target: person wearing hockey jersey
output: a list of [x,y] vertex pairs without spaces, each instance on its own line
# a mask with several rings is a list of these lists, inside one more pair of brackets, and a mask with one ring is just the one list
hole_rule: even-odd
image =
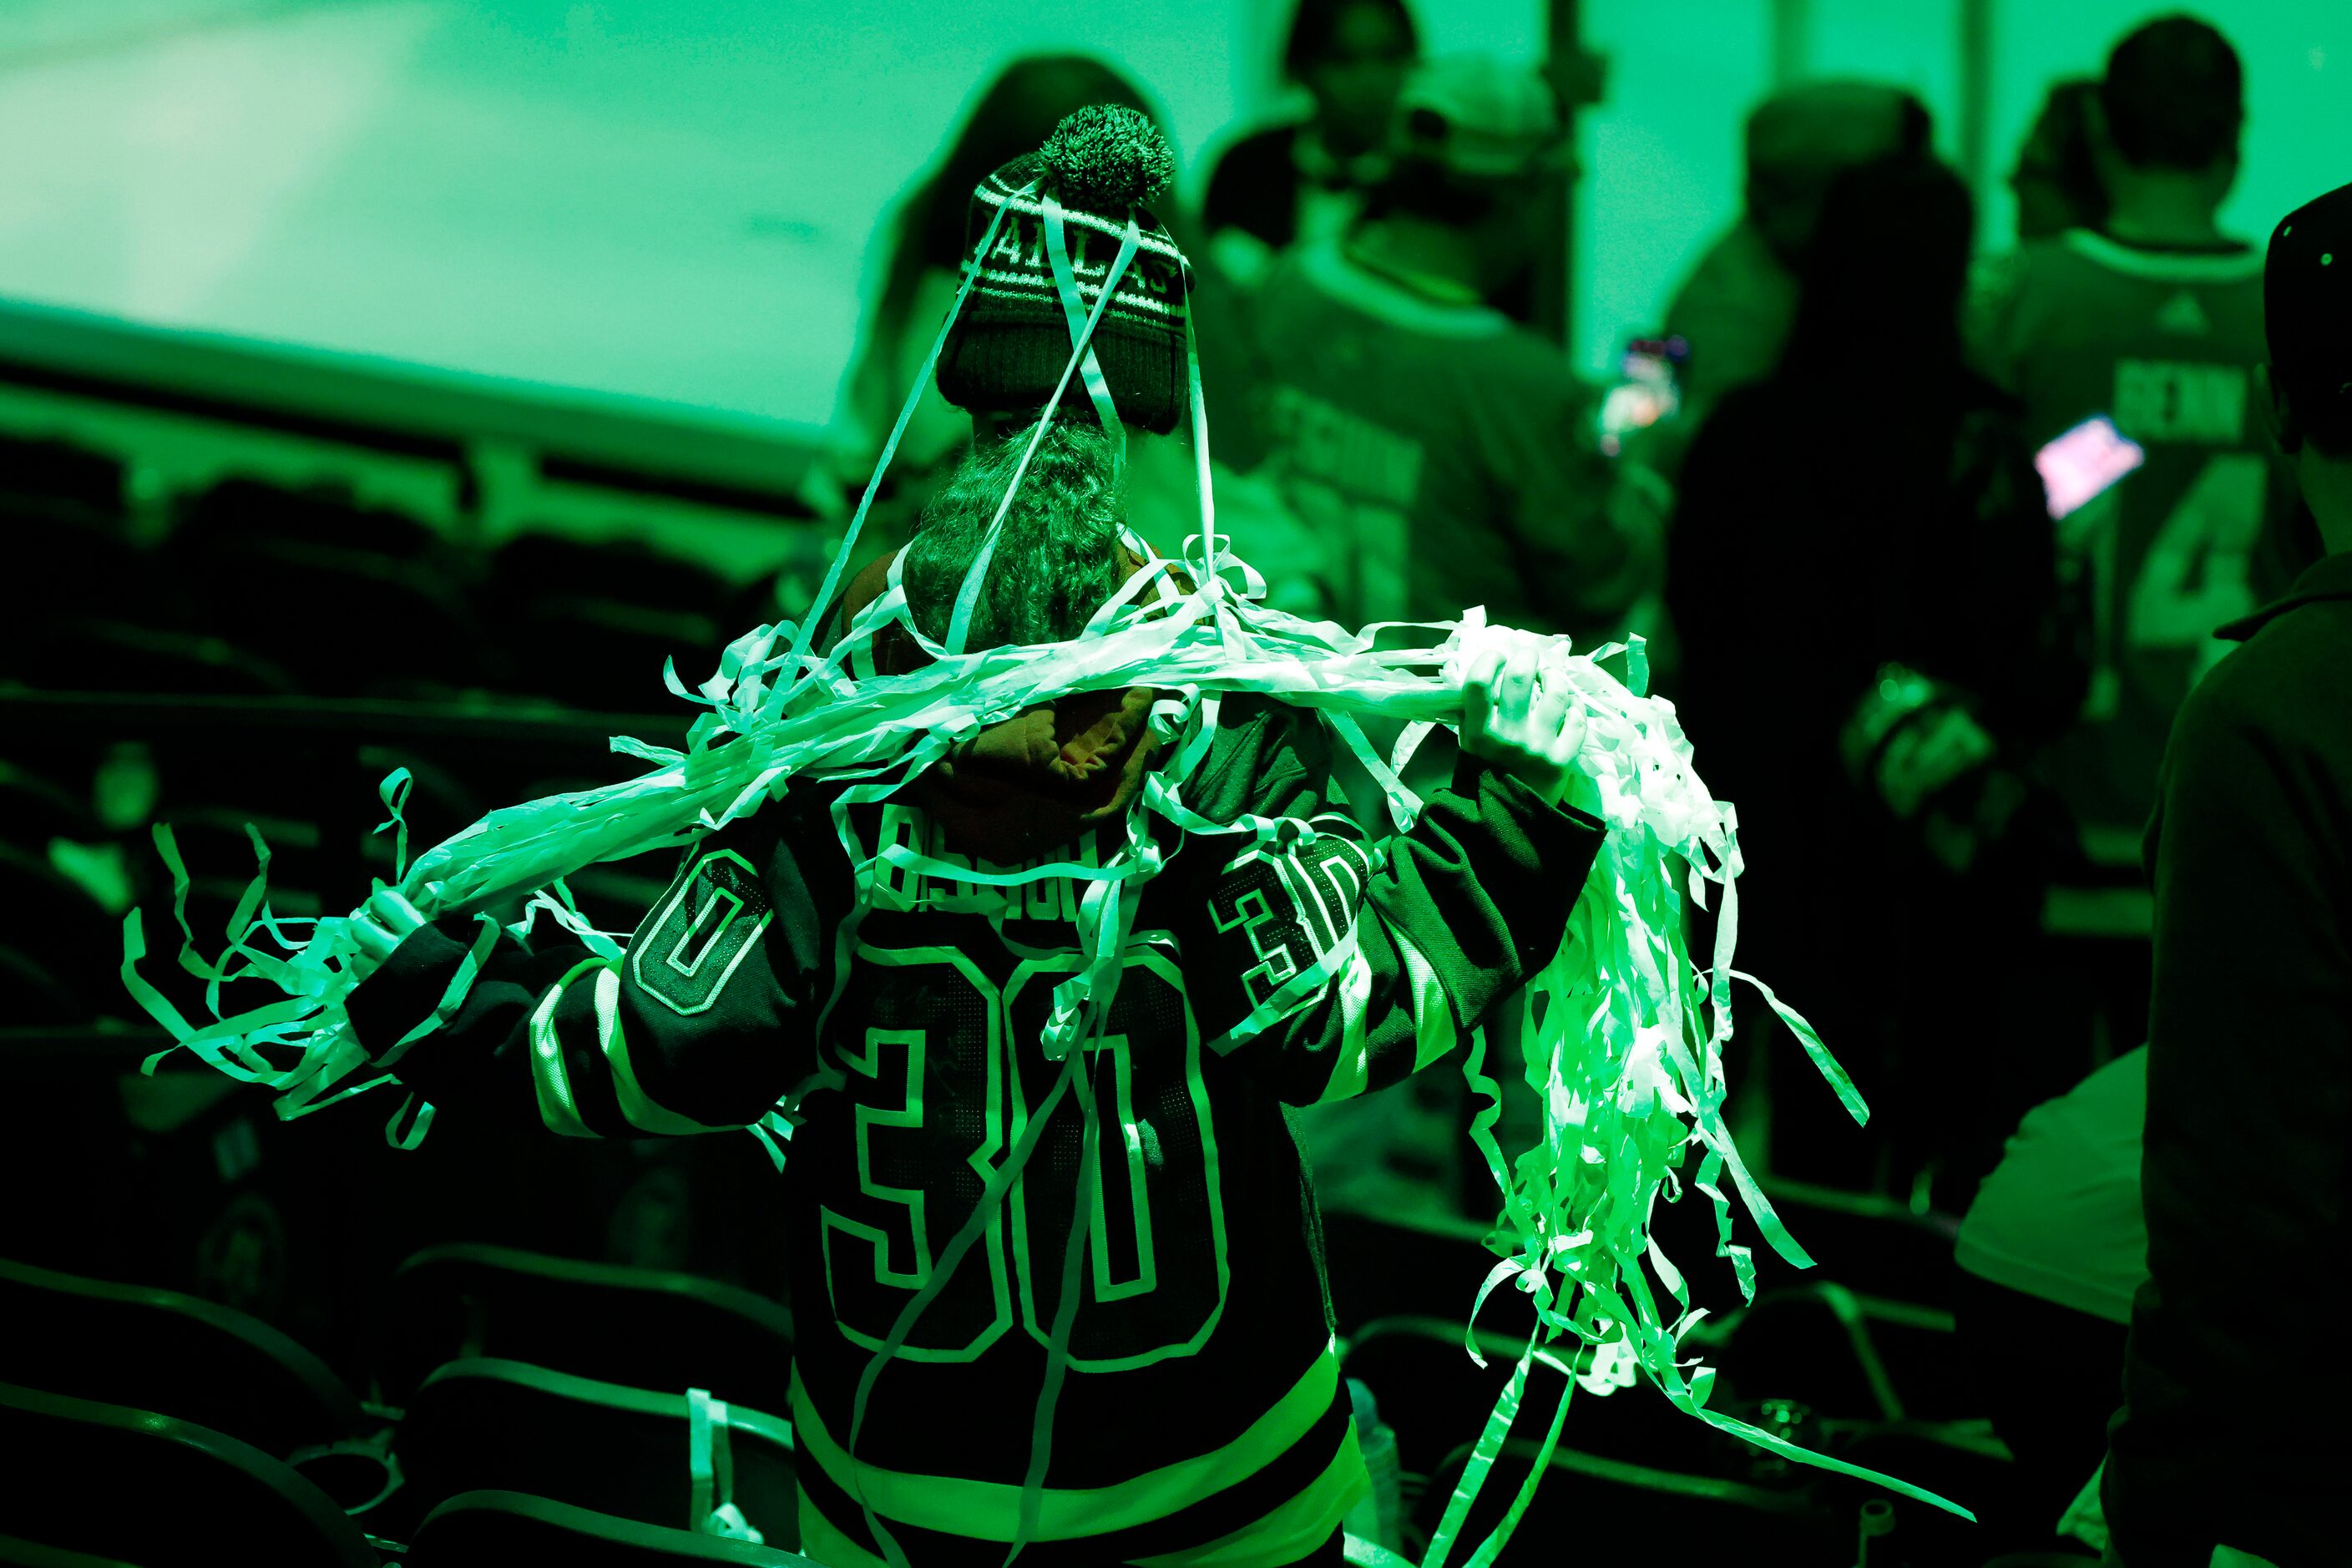
[[1581,650],[1636,631],[1653,632],[1664,527],[1654,498],[1608,463],[1599,448],[1598,394],[1576,375],[1559,347],[1513,321],[1492,302],[1535,250],[1541,189],[1570,155],[1556,91],[1536,69],[1477,56],[1430,61],[1407,79],[1391,125],[1392,169],[1347,235],[1297,247],[1265,275],[1243,311],[1240,351],[1211,384],[1213,406],[1244,413],[1219,443],[1234,467],[1271,482],[1317,547],[1299,555],[1330,617],[1349,626],[1451,616],[1475,604],[1504,623],[1571,634]]
[[[1002,1563],[1013,1540],[1038,1564],[1340,1562],[1340,1521],[1368,1485],[1338,1366],[1314,1199],[1284,1109],[1375,1091],[1439,1061],[1555,950],[1602,837],[1595,792],[1573,764],[1584,721],[1519,642],[1471,669],[1457,764],[1409,833],[1372,841],[1349,816],[1319,720],[1272,700],[1228,696],[1209,752],[1184,784],[1186,805],[1212,821],[1261,820],[1259,834],[1188,836],[1153,818],[1165,865],[1142,887],[1108,1026],[1084,1048],[1104,1152],[1083,1194],[1085,1123],[1042,1047],[1055,985],[1080,969],[1077,879],[981,880],[1027,866],[1105,863],[1160,756],[1146,689],[1072,694],[984,728],[887,799],[840,805],[840,787],[810,783],[700,840],[617,959],[562,941],[499,946],[448,1023],[398,1058],[398,1078],[437,1106],[584,1138],[741,1129],[783,1105],[795,1124],[777,1205],[793,1257],[797,1373],[787,1399],[802,1458],[802,1549],[830,1564]],[[1019,160],[982,185],[978,206],[1007,205],[1006,234],[940,366],[942,390],[981,417],[982,441],[927,511],[902,567],[915,624],[943,639],[955,599],[1068,353],[1069,335],[1034,246],[1034,181],[1069,205],[1073,247],[1104,247],[1133,212],[1146,227],[1140,276],[1118,285],[1096,340],[1108,388],[1126,425],[1168,431],[1185,410],[1180,257],[1148,215],[1050,158]],[[1083,405],[1045,433],[1006,512],[967,647],[1068,639],[1141,563],[1125,544],[1114,444]],[[349,998],[352,1029],[374,1056],[398,1043],[442,998],[473,937],[462,920],[422,925],[394,893],[376,897],[382,964]],[[1034,1527],[1019,1517],[1073,1213],[1092,1215]],[[1045,1125],[1017,1180],[952,1268],[942,1254],[979,1211],[989,1182],[1034,1119]],[[933,1293],[862,1402],[858,1387],[913,1298]],[[974,880],[895,867],[892,844],[971,871]],[[903,635],[873,648],[883,674],[923,657]],[[882,585],[870,572],[849,593],[851,616]]]
[[[2238,175],[2244,110],[2242,62],[2228,40],[2207,22],[2178,14],[2149,21],[2116,44],[2097,89],[2091,145],[2111,204],[2101,228],[2077,227],[2020,247],[1975,301],[1970,331],[1986,372],[2021,403],[2024,437],[2036,448],[2085,418],[2105,414],[2147,453],[2144,466],[2056,526],[2062,564],[2080,578],[2095,616],[2095,667],[2079,713],[2050,757],[2051,777],[2076,818],[2085,858],[2116,882],[2137,880],[2141,832],[2155,805],[2158,767],[2175,713],[2198,677],[2221,657],[2213,631],[2282,593],[2313,549],[2271,473],[2251,377],[2263,356],[2261,251],[2221,232],[2216,218]],[[2126,1018],[2119,1039],[2137,1039],[2136,1018]]]

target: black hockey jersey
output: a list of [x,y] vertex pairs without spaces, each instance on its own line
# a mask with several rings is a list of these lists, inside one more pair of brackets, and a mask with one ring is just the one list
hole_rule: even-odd
[[[1074,1215],[1088,1233],[1033,1560],[1052,1563],[1287,1563],[1326,1541],[1366,1484],[1336,1359],[1313,1195],[1282,1109],[1382,1088],[1438,1059],[1558,946],[1601,830],[1467,758],[1409,835],[1374,843],[1338,808],[1320,723],[1278,703],[1228,698],[1217,739],[1184,794],[1210,819],[1288,818],[1283,836],[1184,835],[1154,817],[1172,853],[1140,895],[1118,995],[1087,1066],[1101,1134],[1094,1181],[1081,1193],[1083,1119],[1039,1044],[1055,986],[1082,966],[1074,916],[1086,881],[1065,878],[1004,887],[915,874],[877,855],[892,841],[954,859],[926,812],[893,802],[836,808],[837,793],[808,786],[701,841],[616,962],[564,942],[502,943],[451,1022],[398,1059],[397,1076],[432,1101],[592,1138],[741,1129],[789,1101],[795,1116],[778,1214],[789,1233],[798,1346],[790,1408],[802,1457],[803,1550],[835,1565],[878,1561],[862,1509],[872,1508],[915,1563],[1000,1563],[1013,1534]],[[415,932],[350,1001],[361,1041],[380,1054],[438,1003],[471,938],[457,921]],[[1034,1119],[1048,1119],[1018,1180],[877,1379],[853,1452],[851,1417],[859,1377]],[[1109,848],[1099,841],[1054,852],[1084,864]]]

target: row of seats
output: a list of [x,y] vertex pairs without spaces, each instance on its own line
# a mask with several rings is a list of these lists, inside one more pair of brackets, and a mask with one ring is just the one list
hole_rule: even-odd
[[[790,1425],[719,1389],[759,1390],[779,1405],[789,1373],[790,1318],[773,1303],[711,1282],[465,1246],[433,1248],[412,1258],[393,1285],[407,1321],[406,1366],[441,1361],[402,1391],[404,1408],[362,1405],[307,1350],[257,1319],[194,1298],[0,1261],[0,1310],[14,1330],[0,1349],[0,1446],[13,1455],[5,1535],[100,1561],[153,1563],[199,1554],[205,1540],[234,1543],[240,1560],[289,1564],[373,1564],[389,1542],[406,1546],[404,1561],[429,1564],[507,1563],[558,1555],[566,1562],[795,1563],[796,1501]],[[524,1354],[642,1378],[633,1386],[514,1358]],[[778,1546],[690,1527],[715,1511]]]
[[[270,702],[295,696],[515,704],[666,717],[646,738],[674,744],[691,712],[664,688],[665,659],[691,682],[707,677],[730,637],[777,614],[771,583],[740,587],[695,564],[628,542],[591,543],[529,531],[491,550],[463,543],[399,511],[235,479],[175,502],[166,527],[133,521],[119,463],[67,447],[0,439],[0,522],[43,542],[44,573],[0,620],[0,688]],[[79,1025],[129,1012],[115,970],[123,912],[170,894],[147,834],[156,822],[173,826],[194,875],[194,912],[214,930],[234,907],[253,866],[245,824],[258,824],[273,852],[276,911],[308,916],[391,869],[388,839],[363,870],[352,863],[375,778],[404,766],[415,776],[412,815],[427,844],[500,805],[610,781],[616,772],[599,732],[574,744],[481,746],[407,740],[359,753],[352,740],[226,723],[146,732],[131,712],[118,731],[16,732],[0,760],[0,977],[22,1001],[0,1026]],[[775,527],[798,538],[812,525],[779,519]]]
[[[393,1544],[374,1536],[293,1468],[221,1433],[157,1413],[0,1384],[0,1441],[11,1453],[9,1525],[28,1536],[0,1536],[0,1562],[70,1568],[207,1560],[272,1563],[289,1568],[377,1568]],[[711,1563],[816,1568],[807,1558],[761,1544],[656,1524],[520,1491],[480,1488],[448,1496],[419,1521],[395,1559],[424,1568],[507,1568],[518,1563],[555,1561],[600,1568],[647,1568],[665,1563]]]
[[[321,1495],[377,1540],[409,1542],[415,1561],[467,1561],[450,1542],[588,1530],[614,1563],[671,1547],[715,1561],[792,1561],[762,1556],[711,1556],[713,1537],[671,1542],[691,1514],[692,1388],[726,1405],[733,1503],[772,1546],[794,1541],[792,1434],[782,1419],[793,1337],[789,1313],[765,1298],[707,1279],[463,1243],[426,1248],[406,1260],[385,1288],[400,1327],[370,1404],[362,1404],[306,1349],[255,1319],[191,1297],[0,1263],[0,1310],[19,1331],[0,1344],[0,1383],[13,1386],[6,1424],[47,1431],[47,1449],[100,1456],[128,1441],[125,1412],[154,1412],[142,1440],[176,1444],[161,1470],[186,1488],[226,1464],[244,1479],[205,1481],[216,1495],[262,1498],[283,1530],[309,1529]],[[1981,1428],[1913,1394],[1940,1349],[1932,1315],[1816,1285],[1771,1294],[1685,1342],[1724,1370],[1713,1407],[1975,1503],[2000,1486],[2003,1457]],[[1886,1506],[1873,1488],[1795,1466],[1706,1430],[1644,1388],[1576,1401],[1523,1526],[1528,1540],[1633,1551],[1653,1541],[1662,1498],[1685,1540],[1741,1543],[1768,1561],[1832,1562],[1863,1508]],[[1371,1386],[1399,1441],[1410,1545],[1422,1546],[1436,1530],[1528,1327],[1498,1302],[1481,1335],[1485,1373],[1465,1361],[1458,1315],[1406,1311],[1357,1324],[1342,1340],[1346,1373]],[[1481,1538],[1535,1476],[1538,1440],[1571,1384],[1549,1359],[1530,1376],[1512,1441],[1503,1447],[1465,1529]],[[1447,1278],[1456,1243],[1390,1229],[1378,1249],[1422,1281]],[[1925,1550],[1959,1526],[1908,1502],[1900,1516],[1916,1563],[1967,1561]],[[49,1543],[140,1560],[112,1521]],[[1335,1215],[1335,1271],[1350,1273],[1377,1240]],[[341,1561],[327,1531],[301,1561]],[[1381,1301],[1380,1282],[1365,1275],[1360,1300]],[[61,1510],[43,1528],[64,1530],[79,1513]]]
[[[14,674],[36,687],[266,697],[290,694],[427,699],[457,691],[492,690],[605,710],[647,711],[667,701],[660,676],[665,657],[697,680],[708,673],[729,637],[774,615],[765,583],[746,590],[689,563],[635,543],[582,542],[528,532],[489,551],[452,541],[399,516],[292,498],[257,485],[233,481],[200,499],[161,541],[133,539],[125,525],[100,517],[43,526],[58,592],[37,606],[38,633],[12,637]],[[0,477],[0,516],[13,511]]]

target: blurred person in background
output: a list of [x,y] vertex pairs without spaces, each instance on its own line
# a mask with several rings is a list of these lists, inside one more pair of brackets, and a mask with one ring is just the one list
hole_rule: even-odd
[[1328,613],[1348,625],[1454,615],[1474,605],[1509,625],[1572,633],[1582,646],[1617,635],[1657,568],[1656,518],[1627,503],[1598,447],[1595,393],[1573,374],[1560,347],[1514,323],[1487,302],[1486,293],[1523,267],[1536,246],[1537,192],[1568,153],[1556,94],[1534,68],[1469,57],[1421,67],[1401,94],[1391,141],[1393,168],[1347,238],[1300,247],[1271,268],[1250,300],[1243,419],[1224,449],[1234,467],[1270,478],[1308,532]]
[[[1685,461],[1669,545],[1667,602],[1684,646],[1679,700],[1711,786],[1738,805],[1740,839],[1758,872],[1742,886],[1755,963],[1852,1066],[1901,1144],[1873,1147],[1848,1122],[1799,1117],[1813,1097],[1773,1094],[1770,1166],[1780,1174],[1917,1196],[1955,1149],[1979,1142],[1983,1163],[2021,1107],[1996,1098],[2009,1089],[1997,986],[2014,947],[2032,939],[2042,813],[2017,764],[2072,710],[2079,689],[2071,629],[2058,583],[2042,489],[2011,401],[1962,362],[1958,318],[1973,232],[1973,205],[1960,178],[1931,156],[1898,156],[1849,170],[1831,186],[1804,259],[1796,323],[1772,376],[1728,395],[1699,432]],[[1764,1082],[1805,1067],[1792,1050],[1772,1056]]]
[[2021,149],[2009,181],[2017,204],[2016,233],[2020,242],[2047,239],[2073,228],[2099,228],[2108,211],[2105,189],[2100,179],[2093,142],[2098,83],[2085,77],[2053,82]]
[[2346,1157],[2352,1147],[2352,184],[2289,213],[2269,240],[2263,288],[2269,360],[2254,379],[2257,405],[2328,551],[2278,600],[2219,632],[2238,646],[2186,698],[2167,748],[2147,855],[2156,903],[2143,1180],[2149,1279],[2136,1296],[2125,1367],[2126,1406],[2112,1429],[2101,1498],[2122,1568],[2194,1568],[2264,1563],[2300,1568],[2346,1562],[2343,1479],[2352,1450],[2338,1414],[2352,1398],[2352,1376],[2330,1342],[2343,1310],[2343,1261],[2352,1243]]
[[[2283,590],[2303,549],[2289,539],[2285,498],[2270,484],[2251,381],[2262,352],[2261,256],[2219,230],[2216,214],[2237,177],[2244,104],[2242,65],[2225,37],[2205,22],[2177,14],[2147,23],[2116,45],[2098,88],[2089,130],[2100,183],[2110,199],[2103,227],[2078,227],[2021,246],[1980,300],[1972,334],[1984,368],[2022,401],[2026,437],[2037,447],[2084,419],[2103,413],[2146,451],[2146,465],[2058,526],[2064,569],[2080,577],[2095,621],[2095,672],[2080,714],[2050,760],[2053,783],[2077,817],[2086,879],[2136,880],[2140,833],[2155,800],[2156,773],[2174,713],[2197,677],[2218,658],[2211,632]],[[2120,1039],[2141,1037],[2136,1012],[2116,1020]],[[2145,963],[2123,992],[2145,995]]]
[[1769,375],[1779,361],[1797,310],[1798,272],[1828,188],[1842,171],[1887,154],[1923,155],[1932,142],[1932,124],[1924,104],[1905,89],[1867,82],[1823,80],[1772,94],[1751,112],[1745,127],[1743,209],[1734,225],[1706,251],[1667,307],[1664,331],[1685,341],[1690,355],[1679,373],[1680,414],[1675,421],[1656,426],[1637,444],[1643,460],[1671,479],[1692,437],[1724,394]]
[[2053,1549],[2063,1516],[2105,1452],[2107,1426],[2121,1399],[2122,1368],[2134,1294],[2148,1275],[2141,1188],[2142,1135],[2147,1100],[2147,1050],[2142,1046],[2094,1070],[2072,1089],[2027,1111],[1961,1222],[1956,1241],[1955,1342],[1995,1431],[2014,1458],[2013,1509],[1985,1514],[1994,1544],[2022,1550]]
[[1346,231],[1362,213],[1369,191],[1388,173],[1388,128],[1398,92],[1419,51],[1418,29],[1403,0],[1299,0],[1284,50],[1282,78],[1308,97],[1312,110],[1305,121],[1261,130],[1234,142],[1216,159],[1206,190],[1201,222],[1212,258],[1235,284],[1255,282],[1277,254],[1298,243],[1333,238]]

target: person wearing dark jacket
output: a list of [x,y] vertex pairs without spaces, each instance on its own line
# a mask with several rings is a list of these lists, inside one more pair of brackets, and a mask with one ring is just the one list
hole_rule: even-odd
[[2329,553],[2305,570],[2284,598],[2219,633],[2240,645],[2189,694],[2170,736],[2146,851],[2157,903],[2143,1185],[2150,1278],[2136,1296],[2125,1373],[2125,1405],[2113,1428],[2101,1496],[2115,1552],[2126,1568],[2193,1568],[2254,1562],[2300,1568],[2346,1562],[2343,1479],[2351,1456],[2340,1415],[2352,1393],[2344,1361],[2323,1343],[2342,1315],[2352,1133],[2352,184],[2289,214],[2271,237],[2264,270],[2269,404],[2280,445]]
[[[1745,893],[1758,961],[1832,1047],[1877,1079],[1895,1145],[1874,1148],[1849,1126],[1799,1121],[1806,1101],[1793,1090],[1775,1097],[1770,1163],[1781,1173],[1851,1185],[1909,1184],[1956,1147],[1972,1149],[1981,1174],[2023,1108],[2056,1088],[2009,1096],[2013,1076],[1994,1063],[1993,980],[2030,934],[2038,898],[2024,849],[2034,811],[2021,763],[2080,700],[2080,665],[2059,584],[2043,490],[2008,399],[1962,363],[1957,321],[1974,218],[1967,190],[1953,172],[1924,157],[1893,157],[1850,170],[1832,184],[1807,253],[1796,327],[1772,376],[1726,396],[1693,442],[1668,542],[1667,600],[1684,655],[1675,698],[1704,747],[1710,785],[1739,805],[1739,837],[1757,874]],[[1824,822],[1839,824],[1833,849],[1820,838]]]

